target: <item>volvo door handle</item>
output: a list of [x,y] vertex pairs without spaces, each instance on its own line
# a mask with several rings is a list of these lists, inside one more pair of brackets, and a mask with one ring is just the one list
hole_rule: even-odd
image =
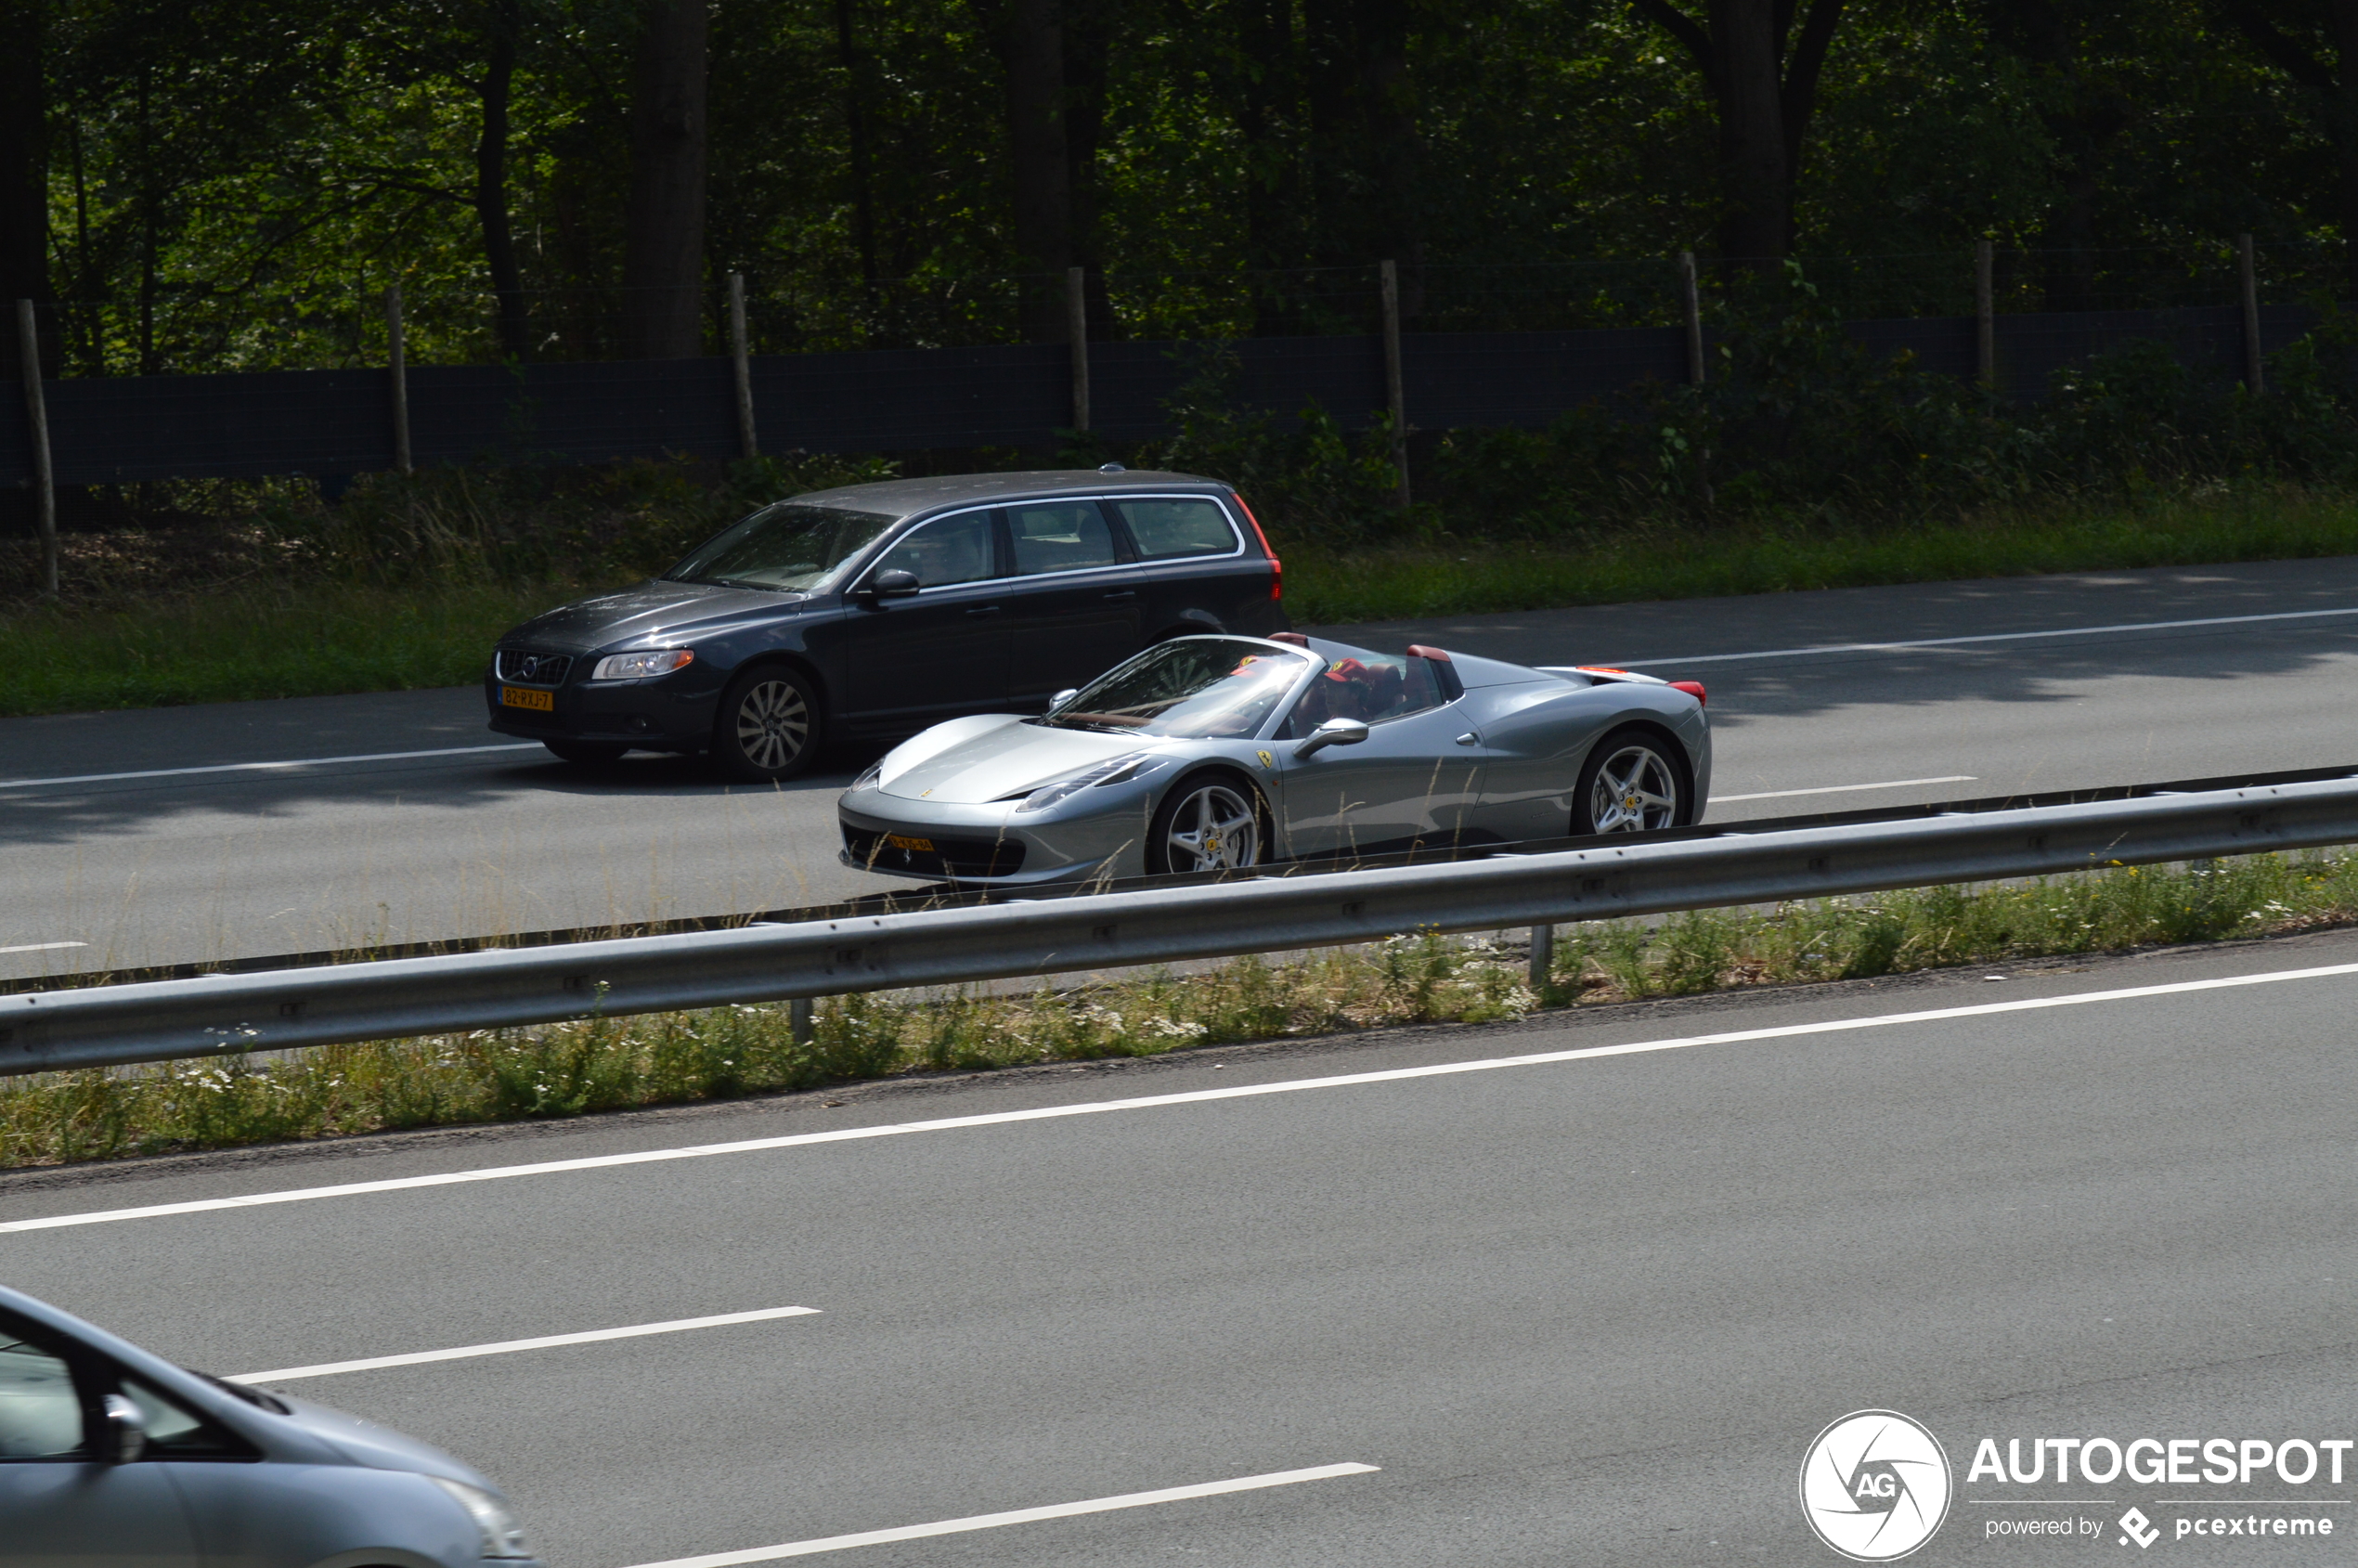
[[1134,599],[1136,595],[1135,590],[1120,590],[1105,593],[1104,598],[1108,601],[1120,601]]
[[969,608],[964,613],[969,616],[984,616],[999,614],[1002,606],[996,605],[990,606]]
[[1477,732],[1470,732],[1456,737],[1456,744],[1462,746],[1471,746],[1480,745],[1480,738]]

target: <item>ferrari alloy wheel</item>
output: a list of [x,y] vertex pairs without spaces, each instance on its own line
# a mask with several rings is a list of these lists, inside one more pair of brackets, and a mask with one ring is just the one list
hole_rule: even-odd
[[1581,773],[1574,805],[1573,831],[1575,835],[1640,833],[1683,825],[1686,821],[1684,773],[1665,742],[1644,731],[1623,731],[1608,736],[1592,753]]
[[817,754],[818,705],[806,680],[793,670],[774,666],[750,670],[732,683],[720,704],[713,754],[724,771],[735,777],[758,782],[784,780],[805,771]]
[[1250,790],[1224,781],[1185,782],[1167,798],[1155,817],[1148,851],[1150,872],[1185,874],[1249,868],[1263,862],[1263,840],[1260,805]]

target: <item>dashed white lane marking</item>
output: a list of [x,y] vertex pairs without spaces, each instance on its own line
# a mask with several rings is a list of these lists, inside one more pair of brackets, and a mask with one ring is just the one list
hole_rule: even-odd
[[90,944],[83,941],[62,940],[49,942],[0,946],[0,954],[84,948]]
[[243,1384],[263,1384],[382,1368],[401,1367],[675,1332],[803,1315],[817,1315],[821,1309],[789,1306],[573,1333],[537,1337],[445,1349],[314,1365],[235,1375],[224,1380]]
[[1799,789],[1711,797],[1711,804],[1773,798],[1877,790],[1952,783],[1975,782],[1975,776],[1965,775],[1944,776],[1836,786],[1821,786]]
[[1380,1468],[1360,1463],[1343,1463],[938,1522],[641,1564],[637,1568],[724,1568],[858,1548],[1111,1511],[1377,1471]]
[[303,759],[277,760],[80,775],[0,781],[0,790],[207,774],[309,768],[342,764],[469,755],[521,749],[540,749],[540,743],[506,743],[490,745],[375,754],[359,754]]
[[1815,645],[1762,651],[1619,661],[1619,667],[1635,668],[1669,664],[1691,665],[1858,652],[1871,652],[2102,635],[2138,631],[2291,621],[2358,615],[2358,606],[2345,608],[2237,616],[1886,641]]
[[2357,963],[1853,1018],[1831,1020],[1453,1063],[1000,1112],[486,1168],[0,1222],[0,1233],[25,1232],[728,1155],[846,1142],[1433,1078],[1712,1045],[1789,1038],[2168,996],[2358,974]]

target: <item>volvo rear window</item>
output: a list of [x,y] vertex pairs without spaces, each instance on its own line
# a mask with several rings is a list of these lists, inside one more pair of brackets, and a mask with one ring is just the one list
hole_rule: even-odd
[[1143,558],[1160,559],[1234,553],[1239,542],[1232,525],[1218,503],[1203,498],[1154,498],[1116,500],[1112,503],[1124,519]]

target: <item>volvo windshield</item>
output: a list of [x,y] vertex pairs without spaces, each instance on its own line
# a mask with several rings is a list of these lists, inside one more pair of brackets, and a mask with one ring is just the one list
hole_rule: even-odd
[[1189,638],[1163,643],[1096,680],[1047,718],[1033,721],[1054,727],[1089,729],[1173,738],[1238,738],[1254,734],[1314,663],[1308,657],[1242,640]]
[[851,510],[785,501],[757,512],[702,545],[665,574],[667,580],[791,591],[819,591],[836,571],[898,521],[894,517]]

